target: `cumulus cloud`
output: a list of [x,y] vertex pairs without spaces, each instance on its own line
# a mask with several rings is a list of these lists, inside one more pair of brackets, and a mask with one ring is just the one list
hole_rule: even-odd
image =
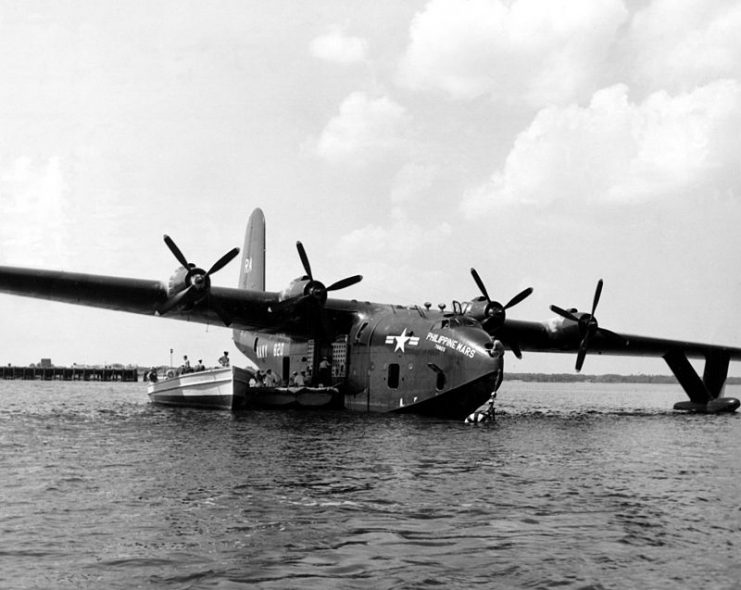
[[411,162],[402,167],[400,171],[394,177],[390,196],[392,204],[399,205],[411,203],[417,200],[425,191],[431,187],[435,176],[435,171],[432,166],[414,162]]
[[326,61],[341,64],[348,64],[359,63],[365,61],[367,53],[367,43],[363,38],[348,36],[340,28],[335,28],[328,34],[315,38],[310,45],[310,51],[313,56]]
[[464,3],[454,0],[433,0],[413,20],[410,32],[410,42],[399,68],[399,82],[409,88],[442,90],[455,99],[470,99],[485,95],[507,101],[525,100],[533,106],[568,102],[594,90],[599,71],[613,43],[618,28],[626,21],[628,14],[621,0],[518,0],[509,4],[499,0],[470,0]]
[[373,224],[354,230],[340,239],[337,250],[349,265],[357,265],[357,260],[363,260],[364,288],[382,300],[399,302],[401,296],[419,297],[419,293],[433,293],[441,285],[447,285],[445,273],[437,267],[427,271],[419,265],[421,259],[441,260],[454,237],[453,227],[446,222],[421,225],[413,219],[400,207],[392,207],[389,221],[381,225]]
[[391,221],[383,225],[368,225],[352,232],[342,237],[339,244],[342,251],[355,251],[359,256],[363,252],[373,251],[391,253],[396,260],[414,257],[418,252],[426,246],[438,242],[441,236],[449,236],[452,232],[451,225],[443,223],[436,227],[421,226],[411,220],[402,208],[394,207],[391,211]]
[[675,90],[691,89],[719,78],[741,77],[741,6],[738,2],[725,0],[655,0],[634,15],[627,34],[626,45],[628,53],[631,57],[630,68],[636,81],[654,88],[665,88]]
[[365,162],[399,149],[403,145],[402,136],[402,129],[405,118],[405,108],[385,96],[372,97],[363,92],[355,92],[348,96],[340,105],[339,112],[327,125],[314,145],[314,151],[320,157],[333,163],[348,162]]
[[473,216],[489,210],[496,204],[519,202],[523,203],[544,204],[555,201],[634,201],[678,195],[687,191],[727,193],[739,185],[737,155],[741,146],[741,84],[732,80],[721,80],[674,97],[663,91],[655,92],[638,104],[630,102],[626,85],[616,85],[596,92],[588,106],[548,107],[539,112],[529,127],[519,135],[502,169],[496,171],[486,185],[466,195],[462,205],[468,215]]

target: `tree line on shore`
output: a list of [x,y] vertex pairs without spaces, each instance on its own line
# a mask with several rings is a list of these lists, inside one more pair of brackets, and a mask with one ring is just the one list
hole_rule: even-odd
[[[547,374],[545,373],[506,373],[506,380],[516,380],[528,382],[565,383],[581,382],[602,383],[630,383],[653,384],[676,384],[676,378],[671,375],[649,375],[645,374],[627,375],[612,374],[596,375],[590,375],[570,373]],[[741,377],[728,377],[726,383],[733,385],[741,384]]]

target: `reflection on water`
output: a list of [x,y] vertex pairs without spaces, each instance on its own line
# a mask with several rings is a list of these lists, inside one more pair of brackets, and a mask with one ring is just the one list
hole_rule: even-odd
[[741,513],[736,484],[741,464],[735,447],[741,433],[741,416],[685,416],[669,410],[682,393],[674,386],[507,383],[501,393],[497,423],[484,427],[411,416],[367,415],[339,412],[254,412],[242,414],[156,407],[148,404],[141,384],[0,382],[0,457],[2,462],[0,560],[0,587],[336,588],[486,587],[732,587],[740,575],[737,551],[741,538]]

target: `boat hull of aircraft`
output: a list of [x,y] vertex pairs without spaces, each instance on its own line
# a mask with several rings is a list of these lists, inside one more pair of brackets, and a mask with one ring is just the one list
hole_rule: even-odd
[[498,378],[498,373],[492,373],[454,389],[430,397],[413,405],[398,408],[395,412],[400,413],[410,413],[447,419],[463,420],[471,413],[471,409],[481,407],[491,396],[492,392],[496,390]]

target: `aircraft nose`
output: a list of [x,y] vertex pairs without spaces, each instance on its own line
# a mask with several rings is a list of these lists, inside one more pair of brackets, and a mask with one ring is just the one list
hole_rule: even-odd
[[493,340],[489,334],[483,329],[469,328],[460,332],[460,341],[462,345],[462,351],[475,363],[480,365],[481,371],[495,371],[499,369],[504,355],[504,345],[498,340]]

